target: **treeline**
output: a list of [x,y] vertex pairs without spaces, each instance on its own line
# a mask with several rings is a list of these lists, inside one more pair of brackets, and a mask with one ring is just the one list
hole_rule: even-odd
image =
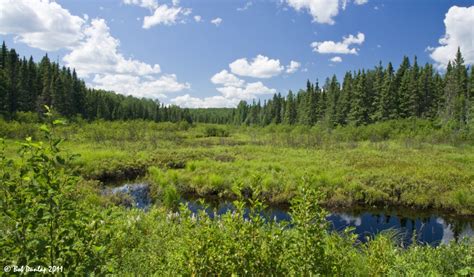
[[243,102],[239,104],[233,118],[234,123],[267,125],[273,123],[313,125],[320,123],[330,126],[345,125],[349,124],[362,125],[388,120],[410,118],[439,119],[445,123],[449,122],[459,127],[465,126],[472,118],[474,111],[474,75],[473,70],[466,67],[459,48],[455,60],[449,63],[445,74],[441,75],[429,64],[419,67],[416,56],[412,65],[408,57],[404,57],[400,67],[395,71],[391,63],[384,67],[380,64],[372,70],[360,70],[356,72],[347,72],[341,84],[335,76],[327,79],[321,88],[319,83],[307,82],[306,90],[301,90],[295,95],[291,90],[285,98],[279,94],[275,94],[272,99],[263,103],[257,102],[250,104]]
[[341,84],[335,75],[321,86],[317,80],[314,84],[308,80],[305,90],[294,93],[290,90],[286,98],[279,93],[267,101],[248,103],[242,100],[236,108],[187,109],[176,106],[166,106],[156,100],[126,96],[102,90],[87,88],[83,80],[79,79],[75,71],[51,61],[46,54],[39,63],[35,63],[32,58],[20,58],[14,49],[8,49],[4,42],[0,54],[0,115],[7,119],[15,118],[21,112],[35,112],[41,115],[44,105],[52,107],[55,111],[68,118],[80,117],[89,120],[101,119],[110,120],[122,120],[139,119],[177,122],[181,121],[226,124],[268,125],[273,124],[298,124],[312,126],[318,124],[331,127],[350,124],[363,125],[387,120],[411,118],[422,118],[450,123],[457,127],[462,127],[471,122],[474,111],[474,72],[466,67],[459,48],[455,60],[448,64],[446,71],[442,76],[431,64],[418,65],[416,56],[412,65],[408,57],[404,57],[400,66],[396,71],[390,62],[385,68],[380,64],[373,69],[346,73]]
[[75,71],[51,61],[47,54],[36,64],[31,56],[28,60],[24,57],[20,58],[14,49],[8,49],[3,41],[0,56],[0,117],[12,119],[22,112],[31,112],[43,114],[45,105],[52,107],[55,111],[68,118],[80,117],[89,120],[99,119],[112,120],[146,119],[146,120],[178,122],[184,120],[191,122],[192,120],[188,109],[183,109],[176,106],[166,106],[155,100],[125,96],[102,90],[87,88],[83,80],[79,79]]

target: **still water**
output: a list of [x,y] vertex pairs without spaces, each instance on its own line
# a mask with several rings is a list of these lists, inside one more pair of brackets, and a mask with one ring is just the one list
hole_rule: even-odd
[[[471,218],[458,218],[439,215],[435,213],[419,212],[411,210],[359,210],[330,211],[327,217],[331,230],[336,231],[342,231],[348,227],[354,228],[354,233],[357,234],[360,241],[367,241],[367,239],[379,233],[389,231],[394,232],[399,244],[406,246],[412,243],[415,236],[417,242],[425,244],[436,245],[447,243],[451,241],[474,236],[474,220]],[[128,206],[146,210],[150,206],[152,202],[149,196],[149,187],[145,184],[127,184],[112,189],[108,189],[103,193],[124,194],[128,195],[130,200]],[[275,207],[270,207],[265,210],[262,215],[268,219],[273,219],[277,221],[290,221],[291,217],[287,208]],[[231,202],[219,202],[217,203],[208,203],[206,210],[211,216],[220,215],[235,209]],[[182,202],[186,204],[191,211],[195,213],[205,208],[193,199],[182,199]]]

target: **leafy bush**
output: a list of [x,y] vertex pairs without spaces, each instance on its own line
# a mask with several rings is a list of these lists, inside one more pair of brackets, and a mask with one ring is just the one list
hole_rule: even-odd
[[62,266],[66,273],[98,273],[102,271],[100,253],[103,248],[100,244],[96,230],[98,226],[95,221],[90,222],[88,213],[77,199],[76,191],[77,177],[68,165],[75,156],[65,155],[59,148],[62,140],[54,137],[53,127],[63,123],[59,120],[55,120],[48,125],[42,125],[40,129],[47,142],[34,142],[31,138],[27,138],[19,150],[20,163],[15,163],[9,159],[0,150],[0,183],[2,184],[0,192],[0,214],[2,225],[0,235],[0,263],[4,265],[27,265],[31,267],[40,266]]
[[205,136],[208,137],[227,137],[230,135],[229,131],[223,128],[218,127],[214,126],[209,126],[205,128]]

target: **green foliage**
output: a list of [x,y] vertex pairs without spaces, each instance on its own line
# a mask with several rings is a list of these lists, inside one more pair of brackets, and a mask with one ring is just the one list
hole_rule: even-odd
[[[261,130],[262,140],[268,135],[269,145],[246,145],[229,148],[218,146],[213,149],[195,147],[194,141],[203,141],[196,136],[202,129],[184,131],[173,125],[150,125],[148,131],[139,135],[145,139],[155,132],[171,133],[194,132],[186,136],[191,147],[170,152],[169,141],[162,146],[164,150],[148,159],[157,165],[149,167],[147,177],[151,182],[151,191],[157,203],[148,212],[113,207],[108,200],[101,197],[93,182],[85,182],[75,175],[73,157],[61,150],[62,140],[57,138],[57,134],[68,134],[73,140],[74,149],[80,149],[78,142],[84,143],[90,140],[72,132],[58,120],[48,120],[48,124],[40,125],[40,131],[46,142],[37,142],[29,138],[20,145],[19,159],[14,160],[7,158],[12,143],[1,140],[0,163],[1,198],[0,207],[0,264],[5,265],[62,265],[67,275],[164,275],[168,276],[211,275],[226,275],[265,276],[270,274],[296,276],[329,275],[369,276],[376,275],[453,275],[468,276],[474,274],[474,244],[473,240],[434,247],[415,245],[403,250],[395,245],[396,238],[390,234],[375,237],[365,244],[360,244],[350,229],[340,234],[329,232],[325,218],[327,214],[319,204],[334,196],[330,192],[348,189],[361,200],[374,201],[374,196],[394,197],[402,188],[402,199],[423,196],[427,186],[423,182],[432,182],[433,190],[446,188],[436,184],[451,184],[459,190],[451,191],[457,205],[468,205],[473,201],[464,195],[472,195],[468,186],[462,187],[472,177],[456,168],[469,167],[470,156],[458,154],[456,149],[445,145],[429,150],[435,152],[431,156],[421,148],[413,151],[388,141],[386,148],[378,148],[367,141],[355,148],[345,147],[342,151],[331,146],[318,150],[291,148],[275,146],[282,141],[278,136],[283,129],[274,125],[272,130]],[[186,190],[186,184],[193,184],[212,190],[231,190],[247,199],[234,202],[235,209],[223,215],[210,215],[203,211],[193,215],[183,204],[176,210],[180,192]],[[262,216],[269,193],[273,197],[281,193],[291,200],[291,222],[277,222]],[[114,156],[111,146],[137,147],[143,143],[131,144],[132,138],[123,140],[120,136],[130,123],[116,123],[117,134],[106,132],[101,123],[83,128],[89,132],[95,128],[107,135],[103,147]],[[293,135],[306,136],[312,134],[312,130],[290,128],[286,131]],[[437,162],[428,162],[441,154],[444,158],[441,171],[434,167]],[[185,161],[184,168],[170,168],[166,166],[172,161]],[[393,172],[382,166],[385,160],[393,162]],[[418,186],[406,186],[417,183],[403,179],[416,174]],[[392,134],[383,126],[378,132]],[[420,165],[428,163],[433,172]],[[245,134],[242,130],[235,135],[240,138]],[[347,180],[351,180],[351,186],[344,187]],[[120,141],[117,145],[107,143],[115,140]],[[345,169],[343,160],[351,166]]]
[[[64,123],[60,120],[55,120],[41,126],[40,130],[45,138],[45,142],[34,142],[31,138],[27,138],[21,145],[19,152],[20,161],[16,163],[0,152],[0,166],[1,200],[0,205],[2,228],[0,240],[0,263],[5,265],[52,266],[63,266],[66,272],[101,272],[100,261],[100,252],[102,248],[97,240],[97,219],[91,218],[91,222],[83,220],[89,216],[77,200],[76,189],[77,177],[69,166],[74,156],[64,154],[59,148],[62,141],[54,135],[55,127]],[[48,111],[47,116],[52,116]]]
[[227,137],[230,135],[228,130],[225,129],[221,127],[213,126],[209,126],[205,128],[205,137]]

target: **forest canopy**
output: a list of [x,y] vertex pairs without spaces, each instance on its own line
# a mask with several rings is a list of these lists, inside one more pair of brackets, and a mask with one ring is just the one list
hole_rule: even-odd
[[372,69],[363,69],[345,74],[341,83],[334,74],[323,83],[307,81],[306,88],[294,93],[290,90],[285,97],[278,93],[268,100],[249,103],[241,101],[236,108],[187,109],[172,105],[165,105],[157,99],[136,98],[98,89],[88,88],[83,80],[79,79],[74,69],[61,66],[45,55],[39,63],[30,58],[21,58],[14,49],[10,49],[3,43],[0,55],[0,115],[7,119],[17,119],[25,112],[42,114],[44,105],[52,107],[56,112],[70,119],[74,118],[116,120],[144,119],[159,122],[167,121],[174,122],[180,121],[231,124],[267,125],[272,124],[298,124],[311,126],[321,124],[331,127],[349,125],[365,125],[381,121],[410,118],[420,118],[452,124],[456,128],[463,128],[471,122],[474,109],[474,72],[465,65],[460,48],[454,61],[450,62],[443,73],[438,72],[431,64],[419,65],[415,56],[412,62],[406,55],[397,70],[390,62],[385,67],[380,63]]

